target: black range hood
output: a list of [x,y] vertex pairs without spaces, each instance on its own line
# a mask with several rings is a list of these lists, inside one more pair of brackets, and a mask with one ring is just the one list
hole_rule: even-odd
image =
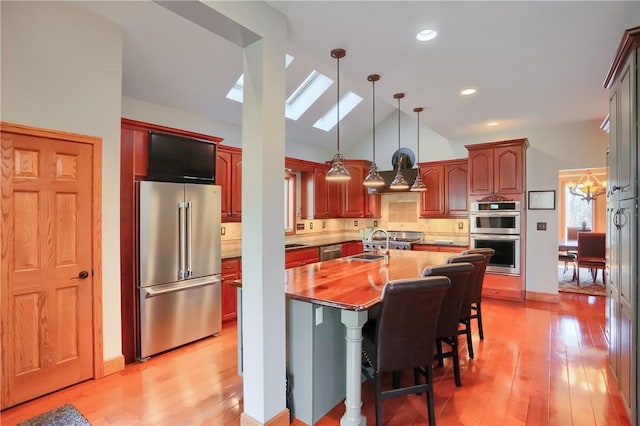
[[385,181],[385,185],[381,187],[377,188],[368,188],[368,193],[373,194],[394,193],[409,192],[411,186],[415,180],[417,175],[418,169],[416,168],[410,168],[406,169],[402,169],[402,173],[409,185],[409,188],[402,190],[398,190],[390,189],[390,186],[397,172],[395,170],[387,171],[383,171],[379,172]]

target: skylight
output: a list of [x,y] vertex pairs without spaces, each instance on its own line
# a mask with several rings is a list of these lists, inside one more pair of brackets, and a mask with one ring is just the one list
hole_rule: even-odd
[[309,75],[303,82],[286,101],[285,106],[285,116],[290,119],[297,120],[323,93],[333,84],[333,80],[314,70]]
[[[340,110],[340,115],[339,120],[341,120],[357,106],[363,99],[363,98],[352,92],[348,92],[339,100]],[[313,127],[329,132],[336,124],[336,111],[337,105],[334,105],[326,114],[315,122]]]
[[[226,97],[229,99],[242,103],[243,101],[244,74],[241,74],[236,82],[227,94]],[[285,68],[289,66],[294,59],[290,54],[286,54],[285,59]]]

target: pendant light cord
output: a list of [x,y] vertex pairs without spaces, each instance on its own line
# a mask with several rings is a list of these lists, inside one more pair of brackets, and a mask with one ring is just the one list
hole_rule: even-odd
[[337,102],[336,104],[337,108],[337,121],[336,125],[337,131],[337,152],[340,153],[340,106],[339,102],[340,94],[340,59],[338,56],[337,61]]
[[[400,98],[399,96],[397,101],[398,105],[398,148],[399,150],[401,146],[400,143],[401,140],[400,137]],[[401,168],[399,164],[398,167],[399,170]]]
[[373,140],[373,164],[375,164],[375,154],[376,150],[375,141],[375,129],[376,125],[375,120],[375,80],[372,81],[372,85],[373,109],[372,107],[373,112],[372,116],[373,120],[373,130],[372,134]]
[[420,151],[419,144],[420,146],[419,132],[420,126],[419,121],[420,111],[418,111],[417,114],[417,161],[415,162],[419,162],[419,149]]

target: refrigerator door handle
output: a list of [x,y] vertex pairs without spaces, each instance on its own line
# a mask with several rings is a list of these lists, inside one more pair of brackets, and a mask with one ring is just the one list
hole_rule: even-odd
[[218,284],[222,281],[218,277],[214,278],[208,277],[205,279],[201,279],[189,284],[182,283],[174,284],[167,286],[155,286],[158,287],[162,287],[159,289],[155,289],[151,287],[144,288],[144,298],[149,298],[185,290],[190,289]]
[[186,250],[187,250],[186,243],[186,211],[187,203],[183,202],[178,202],[179,216],[179,264],[178,279],[181,280],[187,278],[188,276],[186,269],[186,259],[187,255]]
[[193,276],[192,255],[192,202],[186,202],[186,252],[186,278],[190,278]]

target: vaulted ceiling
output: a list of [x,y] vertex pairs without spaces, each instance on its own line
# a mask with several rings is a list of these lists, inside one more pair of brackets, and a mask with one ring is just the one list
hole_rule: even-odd
[[[378,124],[397,110],[393,93],[406,92],[400,109],[410,116],[414,107],[422,106],[421,122],[449,140],[463,140],[485,134],[489,141],[492,130],[486,122],[498,121],[500,130],[604,118],[608,110],[608,95],[602,84],[624,30],[640,24],[640,2],[581,1],[549,2],[324,1],[268,1],[270,5],[288,17],[288,53],[295,58],[287,70],[287,98],[314,69],[335,80],[337,62],[329,55],[332,48],[344,48],[348,54],[340,62],[340,92],[352,91],[365,98],[341,123],[341,143],[346,147],[364,138],[372,129],[371,85],[366,76],[375,72],[382,77],[376,85],[376,116]],[[92,2],[76,2],[81,7],[116,23],[124,29],[123,95],[240,125],[242,104],[224,97],[242,73],[242,52],[240,48],[156,3],[148,1]],[[286,120],[287,140],[333,147],[335,134],[312,128],[313,123],[336,103],[336,92],[334,84],[297,121]],[[439,36],[430,42],[417,42],[414,34],[425,28],[437,29]],[[466,87],[477,88],[477,93],[466,98],[459,93]]]

